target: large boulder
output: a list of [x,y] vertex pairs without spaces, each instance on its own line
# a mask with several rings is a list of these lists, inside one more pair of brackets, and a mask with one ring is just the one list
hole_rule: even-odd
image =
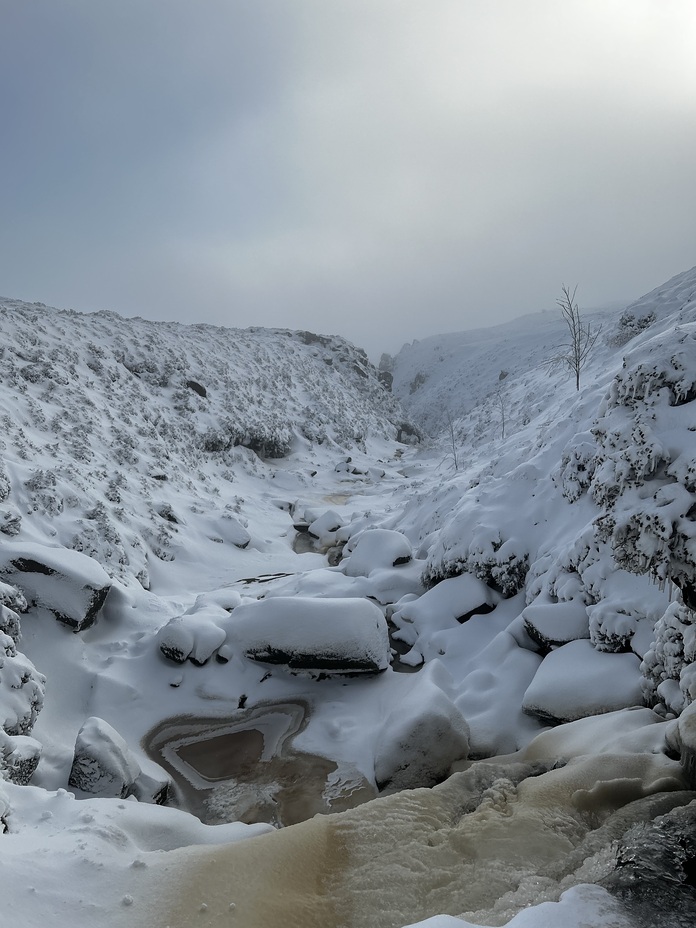
[[72,767],[69,776],[69,786],[94,796],[124,798],[132,792],[136,781],[141,773],[140,766],[131,753],[126,742],[114,728],[102,719],[95,717],[87,718],[77,736]]
[[678,721],[678,738],[680,750],[680,757],[687,781],[692,789],[696,789],[696,703],[691,703],[682,713]]
[[60,621],[79,631],[91,627],[103,605],[112,582],[109,576],[95,560],[82,553],[67,548],[54,548],[36,543],[14,543],[0,548],[0,577],[19,588],[30,602],[47,608]]
[[188,659],[200,666],[206,663],[219,647],[225,642],[226,634],[214,619],[227,616],[225,610],[214,606],[193,614],[185,614],[173,618],[157,632],[157,640],[159,648],[164,657],[177,663],[182,663]]
[[238,606],[227,619],[228,642],[252,660],[284,665],[291,669],[331,673],[378,672],[388,668],[390,655],[387,625],[381,610],[369,600],[348,598],[341,599],[298,597],[276,597]]
[[532,640],[545,652],[577,639],[589,639],[590,635],[587,607],[580,599],[557,602],[552,602],[540,597],[521,611],[525,629]]
[[463,715],[439,685],[442,677],[447,675],[438,661],[432,661],[416,676],[408,694],[387,717],[378,737],[375,761],[375,778],[380,789],[397,790],[433,786],[447,777],[454,762],[467,759],[469,747],[469,727]]
[[345,550],[342,568],[346,575],[351,577],[368,576],[377,568],[389,568],[408,563],[412,557],[412,551],[410,543],[404,535],[396,531],[384,529],[370,529],[361,533],[355,541],[351,540],[346,547],[350,555],[345,559]]
[[611,653],[595,650],[589,640],[575,640],[549,653],[544,659],[524,695],[522,706],[524,712],[551,723],[567,722],[620,709],[644,705],[641,688],[640,659],[633,653]]

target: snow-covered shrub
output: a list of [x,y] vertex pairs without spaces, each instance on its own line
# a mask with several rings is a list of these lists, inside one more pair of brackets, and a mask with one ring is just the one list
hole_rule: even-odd
[[30,660],[16,650],[14,640],[11,636],[0,631],[0,726],[9,735],[24,735],[29,734],[43,705],[45,677],[38,672]]
[[696,700],[696,614],[682,603],[672,602],[655,626],[653,647],[645,654],[641,668],[643,675],[643,690],[647,704],[677,713]]
[[643,316],[637,316],[629,310],[625,310],[622,314],[614,330],[608,338],[608,344],[613,347],[620,347],[642,332],[655,322],[656,318],[656,314],[652,311]]
[[597,449],[590,433],[582,433],[575,436],[563,453],[559,469],[552,475],[555,483],[561,487],[563,495],[570,503],[576,502],[589,487],[595,472]]
[[693,451],[693,417],[689,403],[696,397],[696,324],[690,323],[649,339],[626,356],[623,369],[614,378],[592,431],[597,445],[596,464],[590,487],[592,497],[602,511],[596,523],[598,542],[609,544],[619,566],[634,573],[649,573],[660,582],[671,579],[684,588],[696,580],[696,456]]
[[4,463],[0,457],[0,502],[4,502],[9,497],[11,489],[11,484],[8,476],[5,470]]
[[10,736],[0,729],[0,776],[17,785],[28,785],[38,765],[41,754],[41,744],[33,738],[25,735]]
[[437,546],[434,553],[429,556],[423,575],[423,581],[426,586],[432,586],[444,579],[467,572],[472,574],[505,597],[513,596],[523,588],[529,567],[529,554],[519,539],[504,539],[498,529],[479,525],[474,529],[468,545],[457,545],[458,552],[450,554]]

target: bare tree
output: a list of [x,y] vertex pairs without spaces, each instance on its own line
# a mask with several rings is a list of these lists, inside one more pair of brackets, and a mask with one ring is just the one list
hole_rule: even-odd
[[506,414],[507,410],[506,397],[501,387],[498,387],[493,396],[493,402],[499,413],[501,426],[501,439],[505,439],[506,423]]
[[583,322],[575,298],[577,286],[571,291],[567,285],[562,285],[562,297],[556,300],[568,329],[569,337],[567,341],[558,346],[558,352],[550,361],[551,366],[560,364],[568,367],[575,377],[576,390],[579,390],[580,375],[597,340],[601,331],[601,326],[593,330],[590,323]]
[[449,439],[450,449],[450,453],[452,457],[455,472],[457,472],[459,468],[459,464],[457,448],[457,443],[454,422],[450,411],[448,409],[446,414],[447,418],[447,428]]

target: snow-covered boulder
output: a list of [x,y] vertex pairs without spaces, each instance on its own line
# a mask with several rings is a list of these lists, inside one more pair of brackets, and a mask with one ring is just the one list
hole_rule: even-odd
[[78,733],[75,746],[73,762],[69,777],[69,786],[95,796],[124,798],[129,795],[141,771],[139,765],[131,753],[126,742],[114,728],[102,719],[95,717],[87,719]]
[[414,679],[413,685],[408,694],[388,716],[380,731],[375,759],[375,777],[379,787],[397,790],[432,786],[447,777],[453,762],[467,759],[469,746],[469,728],[463,715],[438,684],[438,678],[446,674],[438,661],[432,661]]
[[206,610],[174,617],[157,632],[157,641],[160,651],[165,657],[177,663],[182,663],[188,659],[199,666],[205,664],[220,646],[224,643],[226,636],[225,631],[214,621],[215,617],[225,616],[227,612],[219,607],[212,606]]
[[275,597],[238,606],[225,622],[229,643],[252,660],[284,665],[295,670],[307,670],[325,673],[379,672],[387,668],[390,655],[387,625],[380,609],[368,600],[349,598],[344,599],[297,597]]
[[612,654],[595,650],[588,640],[575,640],[549,653],[544,659],[524,695],[522,705],[524,712],[550,722],[569,722],[580,718],[644,704],[640,683],[640,659],[632,653]]
[[317,539],[321,547],[329,547],[336,544],[336,534],[343,524],[342,518],[333,510],[328,510],[316,518],[310,518],[314,514],[305,514],[308,521],[308,532],[313,538]]
[[146,765],[134,782],[131,794],[141,802],[160,805],[165,804],[169,797],[172,786],[172,779],[162,767],[151,760],[147,760]]
[[696,702],[692,704],[684,710],[678,720],[678,738],[680,749],[680,757],[688,781],[692,789],[696,789]]
[[237,548],[243,549],[247,548],[251,540],[251,535],[245,526],[235,517],[229,513],[224,513],[216,523],[216,529],[223,541],[233,544]]
[[350,552],[349,557],[344,559],[342,567],[347,576],[355,577],[362,576],[369,576],[372,571],[378,568],[389,568],[408,563],[412,557],[411,545],[405,536],[399,532],[385,529],[373,529],[362,532],[356,540],[348,543],[347,548]]
[[25,735],[10,736],[0,729],[0,776],[18,785],[28,785],[38,765],[41,754],[41,744],[35,739]]
[[443,580],[420,597],[398,604],[392,616],[392,621],[398,631],[397,638],[415,646],[420,638],[427,638],[440,631],[455,628],[477,614],[486,614],[492,611],[501,598],[482,581],[468,573]]
[[107,573],[95,560],[80,552],[64,548],[54,548],[35,543],[14,543],[0,548],[0,576],[20,589],[29,600],[48,609],[60,621],[70,626],[76,631],[84,630],[93,624],[105,600],[112,583]]
[[525,608],[521,614],[525,629],[534,642],[544,651],[566,644],[571,641],[590,638],[587,608],[581,600],[572,600],[565,602],[549,602],[540,597],[541,601],[536,601]]

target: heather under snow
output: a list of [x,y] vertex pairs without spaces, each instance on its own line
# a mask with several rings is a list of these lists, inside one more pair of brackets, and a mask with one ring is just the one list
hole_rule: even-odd
[[2,914],[8,923],[62,928],[211,925],[376,928],[693,926],[696,914],[696,273],[693,268],[625,309],[587,314],[599,337],[581,376],[580,391],[558,356],[566,335],[560,313],[544,313],[491,329],[430,338],[404,347],[376,369],[362,352],[339,337],[289,331],[164,324],[0,300],[0,711]]

